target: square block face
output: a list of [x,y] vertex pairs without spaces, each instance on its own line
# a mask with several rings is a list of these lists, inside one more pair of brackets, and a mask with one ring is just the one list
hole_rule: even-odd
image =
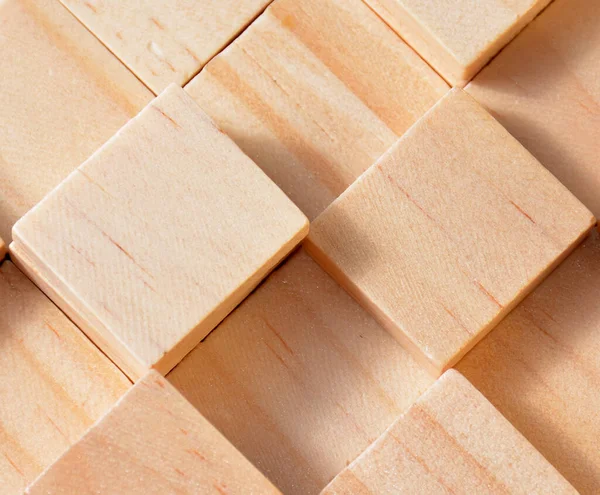
[[458,372],[451,370],[445,374],[394,424],[363,454],[333,481],[324,491],[324,495],[356,495],[409,493],[413,494],[452,493],[512,493],[577,494],[575,490],[521,434]]
[[254,467],[158,373],[151,371],[124,396],[109,413],[27,490],[30,495],[51,493],[91,495],[100,493],[129,494],[164,494],[168,493],[189,494],[209,493],[248,494],[280,494],[278,490]]
[[180,0],[170,3],[146,1],[124,2],[118,0],[59,0],[157,95],[171,83],[185,84],[215,55],[233,38],[242,31],[272,0],[204,0],[200,2],[193,0]]
[[127,379],[80,331],[63,313],[9,261],[4,261],[0,267],[0,421],[2,434],[0,440],[0,493],[5,494],[19,493],[82,436],[95,421],[106,413],[131,384]]
[[306,248],[341,284],[378,317],[388,330],[438,373],[451,366],[524,297],[576,244],[594,224],[594,217],[511,136],[463,90],[454,90],[398,141],[396,145],[315,221]]
[[582,493],[594,494],[600,485],[600,451],[597,446],[600,435],[600,336],[600,238],[595,230],[558,268],[484,339],[458,363],[457,367],[540,452]]
[[431,375],[422,367],[301,249],[294,254],[279,268],[176,367],[166,378],[256,466],[287,495],[318,493],[343,469],[377,438],[403,412],[411,406],[433,381]]
[[483,105],[546,167],[596,215],[600,215],[600,147],[600,56],[600,3],[586,0],[556,0],[512,42],[465,89]]
[[362,173],[371,165],[419,118],[449,90],[448,85],[360,0],[277,0],[237,39],[202,70],[185,89],[215,121],[312,220],[318,215]]
[[548,4],[551,0],[476,0],[365,0],[393,29],[448,81],[454,85],[463,85],[468,81],[500,50]]
[[157,98],[15,226],[12,251],[32,277],[51,294],[106,353],[133,378],[152,366],[165,374],[213,328],[308,232],[308,221],[275,184],[217,128],[182,89],[173,85]]
[[150,101],[153,94],[62,6],[54,0],[5,0],[0,3],[0,72],[2,79],[0,94],[0,235],[8,243],[11,239],[11,230],[14,223],[56,186]]

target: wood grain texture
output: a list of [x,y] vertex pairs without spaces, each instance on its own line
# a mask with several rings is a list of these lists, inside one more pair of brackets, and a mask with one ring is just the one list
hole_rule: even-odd
[[11,495],[19,493],[76,441],[99,417],[103,415],[130,386],[130,382],[11,262],[5,261],[0,267],[0,495]]
[[448,90],[448,86],[360,0],[276,0],[237,40],[212,61],[186,86],[186,90],[216,122],[286,193],[310,219],[315,218]]
[[414,126],[368,171],[315,221],[306,246],[310,253],[394,335],[437,373],[450,367],[507,314],[590,230],[595,220],[589,211],[575,198],[484,110],[462,90],[455,89]]
[[323,491],[323,495],[389,495],[404,493],[429,495],[437,493],[468,494],[577,494],[575,490],[513,426],[458,372],[451,370],[443,375],[426,393],[363,454],[344,471]]
[[451,84],[461,86],[467,82],[548,4],[551,0],[479,0],[475,2],[468,0],[365,0],[390,26]]
[[383,432],[394,420],[414,402],[433,380],[404,350],[301,249],[293,255],[181,362],[167,377],[235,446],[286,494],[314,495]]
[[171,83],[184,85],[215,55],[240,32],[269,4],[271,0],[204,0],[200,2],[193,0],[178,0],[174,2],[123,2],[119,0],[59,0],[157,95]]
[[228,314],[308,232],[308,221],[276,185],[220,131],[181,88],[172,85],[131,121],[35,208],[15,225],[11,251],[27,272],[130,377],[141,377],[150,366],[165,374]]
[[150,371],[76,444],[71,448],[26,491],[29,495],[114,494],[148,495],[155,494],[258,494],[263,495],[279,493],[271,483],[259,472],[191,405],[157,372]]
[[2,88],[0,94],[0,236],[10,243],[12,225],[133,116],[149,101],[152,95],[115,57],[55,0],[5,0],[0,3],[0,73],[2,77]]
[[465,89],[489,110],[504,126],[596,215],[600,215],[600,162],[600,56],[600,3],[586,0],[556,0],[484,69]]
[[600,435],[600,308],[598,303],[600,292],[600,240],[596,231],[566,260],[524,301],[456,366],[511,422],[582,494],[596,494],[600,485],[600,451],[597,446]]

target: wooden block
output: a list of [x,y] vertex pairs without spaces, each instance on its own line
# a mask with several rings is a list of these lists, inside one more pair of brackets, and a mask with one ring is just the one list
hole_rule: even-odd
[[172,85],[120,131],[14,227],[11,251],[29,274],[131,378],[140,377],[151,367],[165,374],[219,323],[308,232],[308,221],[291,202],[229,138],[220,131],[181,88]]
[[316,220],[306,245],[312,255],[350,292],[381,321],[386,328],[438,374],[454,364],[552,270],[585,235],[595,222],[593,216],[507,132],[462,90],[455,89],[404,135],[394,147]]
[[48,193],[76,167],[132,117],[149,101],[152,95],[115,57],[55,0],[5,0],[0,3],[0,73],[2,77],[2,88],[0,94],[0,236],[10,243],[12,225]]
[[596,494],[600,485],[600,451],[598,447],[600,436],[600,332],[600,309],[598,302],[600,291],[600,239],[595,231],[559,268],[459,363],[458,368],[582,494]]
[[253,466],[193,407],[158,373],[150,371],[75,445],[29,487],[27,494],[82,494],[112,493],[117,494],[165,494],[169,493],[188,494],[279,494],[278,490]]
[[213,60],[185,88],[215,121],[284,191],[311,220],[318,215],[385,151],[448,90],[448,85],[408,47],[360,0],[276,0],[236,41]]
[[103,415],[130,386],[130,382],[10,261],[4,261],[0,267],[0,493],[8,495],[19,493],[76,441],[99,417]]
[[[365,0],[387,23],[433,67],[448,81],[454,85],[462,86],[468,81],[548,4],[550,0],[479,0],[475,2],[468,0],[442,1],[410,0]],[[536,65],[534,59],[530,65]]]
[[0,240],[0,263],[2,260],[6,255],[7,251],[6,246],[1,237]]
[[556,0],[484,69],[466,89],[496,117],[504,126],[596,215],[600,215],[600,165],[598,161],[600,136],[600,59],[597,54],[600,49],[600,3],[586,0]]
[[450,369],[428,391],[363,454],[333,481],[322,493],[326,495],[342,494],[355,495],[408,493],[415,494],[450,493],[479,494],[496,493],[577,494],[575,490],[517,430],[458,372]]
[[59,0],[151,89],[157,94],[166,88],[170,83],[185,84],[215,55],[220,51],[269,4],[271,0],[204,0],[200,3],[193,0],[180,0],[175,3],[151,2],[122,2],[118,0]]
[[235,446],[285,493],[302,495],[318,492],[387,428],[404,411],[408,408],[433,381],[432,377],[316,264],[304,251],[300,250],[275,272],[176,367],[167,377]]

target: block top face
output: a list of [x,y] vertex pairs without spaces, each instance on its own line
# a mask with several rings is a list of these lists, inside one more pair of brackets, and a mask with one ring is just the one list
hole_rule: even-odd
[[546,167],[596,215],[600,216],[600,167],[598,162],[600,135],[600,59],[598,55],[600,48],[600,3],[587,0],[556,0],[530,24],[487,66],[483,69],[465,89],[484,106]]
[[5,0],[0,3],[0,73],[3,77],[0,98],[0,235],[8,244],[11,240],[11,230],[14,223],[56,186],[132,117],[136,115],[151,99],[152,93],[56,0]]
[[326,495],[341,494],[356,495],[410,493],[420,494],[441,493],[511,493],[577,494],[577,492],[535,448],[458,372],[451,370],[443,375],[420,399],[367,450],[344,471],[322,492]]
[[13,252],[42,277],[70,309],[82,319],[78,323],[131,376],[140,375],[151,366],[165,373],[214,327],[307,233],[308,221],[275,184],[217,128],[182,89],[172,85],[14,226]]
[[310,253],[336,278],[380,319],[386,328],[438,372],[452,365],[528,293],[540,280],[592,227],[595,220],[589,211],[577,200],[486,112],[462,90],[454,90],[406,133],[407,134],[314,222],[307,244]]
[[60,0],[64,5],[157,95],[171,83],[185,84],[215,55],[233,38],[241,31],[268,5],[270,0],[204,0],[200,3],[193,0],[181,0],[167,4],[160,2],[122,2],[118,0]]
[[549,3],[550,0],[481,0],[474,2],[467,0],[365,0],[370,6],[384,18],[389,25],[452,84],[462,84],[467,81]]
[[151,371],[131,388],[105,417],[90,429],[87,434],[28,488],[28,494],[90,494],[105,493],[152,494],[178,493],[185,494],[212,493],[247,494],[280,494],[278,490],[227,441],[221,434],[158,373]]
[[2,382],[0,388],[0,422],[2,430],[0,437],[0,492],[5,493],[19,493],[82,436],[93,423],[107,412],[132,383],[97,348],[11,261],[5,260],[0,266],[0,365]]
[[186,86],[186,90],[215,121],[284,191],[310,219],[315,218],[361,174],[371,165],[417,120],[449,90],[448,85],[361,0],[277,0],[225,50],[216,57]]

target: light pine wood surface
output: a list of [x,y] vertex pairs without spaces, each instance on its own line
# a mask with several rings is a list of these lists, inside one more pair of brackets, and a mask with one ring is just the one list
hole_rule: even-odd
[[428,391],[365,452],[335,479],[321,494],[326,495],[392,495],[403,493],[430,495],[435,493],[470,494],[578,494],[575,490],[561,475],[460,373],[450,369]]
[[303,495],[316,494],[371,443],[427,389],[434,379],[305,253],[301,250],[296,252],[179,364],[167,377],[241,452],[285,493]]
[[269,4],[271,0],[204,0],[200,2],[192,0],[178,0],[174,2],[125,2],[118,0],[59,0],[157,95],[171,83],[186,84],[201,68],[208,61],[242,30]]
[[46,198],[15,225],[11,252],[28,273],[131,378],[139,378],[151,367],[165,374],[215,327],[308,232],[308,220],[270,179],[222,133],[181,88],[171,85]]
[[130,386],[130,382],[11,262],[5,261],[0,267],[0,495],[13,495],[20,492],[85,433],[90,426],[111,407]]
[[597,443],[600,438],[600,323],[600,240],[596,231],[524,301],[456,366],[513,424],[582,494],[591,495],[596,494],[600,485],[600,450]]
[[437,374],[453,365],[559,263],[593,226],[595,220],[589,211],[574,197],[486,112],[462,90],[455,89],[404,135],[389,151],[314,222],[306,246],[319,263],[382,322],[387,329]]
[[153,95],[127,69],[56,0],[5,0],[0,3],[0,72],[2,79],[0,94],[0,235],[8,243],[11,239],[11,229],[14,223],[50,191],[145,105]]
[[29,495],[115,494],[145,495],[182,494],[241,494],[279,494],[276,488],[253,466],[157,372],[151,370],[95,425],[27,490]]
[[214,59],[186,86],[186,90],[216,122],[284,191],[310,219],[315,218],[442,96],[448,91],[448,85],[408,47],[360,0],[276,0],[237,40]]
[[390,26],[451,84],[461,86],[467,82],[548,4],[551,0],[479,0],[474,2],[470,0],[365,0]]
[[533,154],[596,215],[600,214],[600,112],[600,2],[584,0],[556,0],[483,70],[466,89],[481,103]]

